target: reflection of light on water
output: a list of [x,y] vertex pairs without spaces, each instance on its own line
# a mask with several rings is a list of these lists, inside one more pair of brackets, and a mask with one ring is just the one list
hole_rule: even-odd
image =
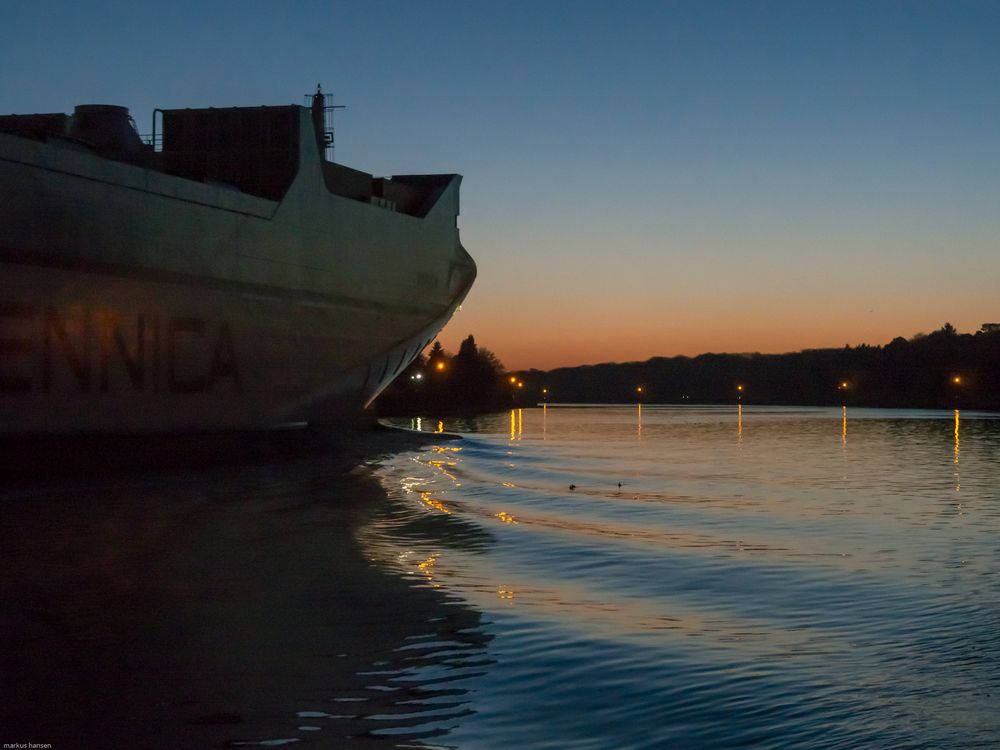
[[[378,470],[389,479],[423,470],[423,489],[433,489],[453,515],[426,508],[417,493],[405,497],[401,512],[365,533],[391,551],[402,547],[415,550],[404,566],[410,584],[463,601],[482,615],[483,630],[496,640],[472,668],[485,674],[470,683],[485,704],[506,692],[522,702],[542,674],[538,689],[561,697],[554,707],[567,713],[592,697],[565,683],[550,669],[552,653],[565,654],[566,668],[613,692],[614,684],[642,680],[654,700],[679,683],[695,695],[705,686],[716,691],[728,664],[749,664],[762,676],[750,701],[783,700],[787,674],[809,675],[823,690],[808,698],[823,701],[850,692],[859,679],[877,691],[890,687],[943,715],[954,709],[953,690],[967,694],[989,681],[988,663],[971,658],[968,632],[989,633],[989,589],[980,575],[995,560],[985,529],[995,525],[983,502],[995,489],[987,451],[996,443],[994,424],[972,421],[965,468],[970,477],[960,501],[943,494],[944,416],[920,415],[901,424],[899,413],[864,411],[858,441],[847,451],[847,406],[842,405],[842,455],[831,442],[835,404],[821,411],[754,408],[754,443],[732,450],[731,404],[706,409],[669,409],[658,406],[644,416],[639,405],[632,417],[638,436],[643,416],[654,421],[642,435],[642,446],[629,442],[629,406],[587,411],[554,405],[558,440],[534,453],[517,456],[522,471],[512,470],[514,443],[501,444],[507,428],[502,411],[475,423],[484,435],[470,441],[470,452],[446,453],[437,449],[416,463],[406,457]],[[426,459],[455,459],[467,490],[460,495]],[[694,663],[716,662],[724,668],[696,672],[693,685],[686,672],[661,668],[679,653]],[[478,718],[454,720],[457,746],[475,744]],[[642,705],[624,721],[659,720],[658,706]],[[953,472],[960,463],[960,413],[953,414]],[[911,656],[918,666],[932,653],[933,669],[909,681]],[[967,715],[989,716],[988,699],[979,699]],[[853,615],[837,605],[849,599],[870,618]],[[431,554],[448,548],[449,559],[437,566]],[[938,581],[946,599],[923,594]],[[637,726],[635,745],[656,727]],[[518,435],[518,415],[510,415],[512,442]],[[858,745],[878,744],[871,736],[851,737]],[[571,480],[581,485],[571,496],[562,492]],[[737,437],[742,438],[742,405],[738,405]],[[944,683],[939,695],[927,689],[931,681]],[[952,566],[962,557],[970,565],[959,573]],[[965,501],[978,513],[958,516]],[[432,679],[449,672],[431,663]],[[520,453],[529,449],[535,435],[517,446]],[[629,484],[616,494],[615,482],[623,477]],[[496,656],[517,656],[479,667]],[[645,661],[655,672],[636,671]]]
[[457,466],[457,462],[453,461],[448,461],[441,459],[427,459],[427,464],[438,470],[445,476],[452,480],[457,486],[461,486],[456,476],[448,470],[448,468]]
[[436,553],[417,564],[417,567],[426,578],[436,589],[441,585],[434,582],[433,570],[440,553]]
[[641,439],[642,427],[642,413],[641,402],[637,406],[637,439]]
[[847,418],[846,403],[842,407],[842,430],[841,434],[842,444],[842,455],[844,462],[843,464],[844,470],[843,480],[847,480],[848,476],[848,469],[849,465],[848,460],[848,455],[846,451],[847,437]]
[[443,433],[444,429],[443,422],[439,420],[436,432],[439,433]]
[[957,408],[954,412],[954,465],[955,491],[960,492],[960,473],[959,469],[960,447],[960,413]]
[[422,431],[422,419],[418,416],[415,421],[415,429],[418,431]]
[[451,510],[446,507],[443,502],[431,496],[431,492],[427,491],[421,491],[421,500],[428,506],[446,514],[451,514]]
[[408,476],[399,481],[404,493],[409,494],[418,490],[414,489],[419,486],[423,481],[421,478]]
[[738,442],[742,442],[742,404],[738,404],[738,425],[737,423],[738,431]]
[[510,415],[510,440],[512,441],[520,438],[522,431],[522,409],[512,409]]
[[547,404],[543,404],[543,440],[547,440]]
[[432,466],[439,469],[446,466],[452,467],[457,465],[457,462],[452,460],[438,459],[428,459],[427,463]]

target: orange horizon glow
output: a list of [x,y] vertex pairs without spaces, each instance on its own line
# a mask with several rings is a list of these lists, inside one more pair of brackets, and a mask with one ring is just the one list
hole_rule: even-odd
[[[1000,308],[994,299],[998,273],[984,261],[967,263],[959,270],[924,250],[926,258],[902,271],[890,262],[905,250],[888,246],[884,259],[863,235],[846,237],[854,246],[836,254],[803,228],[776,247],[749,247],[758,262],[720,264],[733,254],[727,246],[705,246],[698,236],[687,237],[693,243],[702,243],[703,253],[697,256],[681,247],[664,246],[662,253],[635,263],[614,252],[614,238],[599,247],[579,237],[574,247],[556,247],[539,255],[539,271],[523,275],[506,247],[469,247],[481,271],[469,296],[440,337],[442,345],[453,353],[468,334],[499,357],[507,370],[550,369],[600,363],[644,361],[654,357],[695,356],[708,353],[750,353],[773,354],[860,345],[885,346],[897,337],[909,338],[940,329],[948,321],[961,333],[976,333],[984,323],[1000,319]],[[792,242],[810,243],[811,257],[793,254]],[[630,247],[642,247],[638,237],[630,236]],[[934,289],[934,293],[915,294],[914,289]]]
[[[933,332],[950,319],[946,318],[935,324],[902,326],[888,325],[881,331],[874,327],[859,326],[860,333],[852,335],[836,331],[815,330],[804,333],[795,320],[790,320],[785,327],[763,331],[744,324],[732,332],[707,329],[702,334],[679,326],[675,331],[651,326],[643,332],[638,326],[622,325],[627,331],[599,328],[588,333],[583,327],[560,330],[555,324],[550,328],[516,329],[488,319],[475,320],[470,316],[459,315],[441,334],[440,341],[447,351],[456,352],[462,339],[472,333],[478,343],[494,352],[508,371],[543,370],[594,364],[644,361],[654,357],[695,356],[712,353],[743,354],[781,354],[811,349],[834,349],[858,345],[885,346],[898,336],[909,339],[918,334]],[[983,321],[961,325],[951,320],[960,333],[976,333]]]

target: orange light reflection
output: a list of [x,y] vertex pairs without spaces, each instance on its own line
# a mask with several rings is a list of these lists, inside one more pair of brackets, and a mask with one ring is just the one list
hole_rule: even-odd
[[960,449],[960,413],[957,408],[954,412],[954,465],[955,491],[960,492],[960,473],[959,469]]

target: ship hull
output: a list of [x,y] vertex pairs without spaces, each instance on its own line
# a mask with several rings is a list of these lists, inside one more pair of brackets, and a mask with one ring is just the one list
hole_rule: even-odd
[[475,278],[475,267],[456,236],[458,176],[426,219],[400,215],[326,193],[315,151],[303,142],[299,172],[282,201],[270,201],[0,134],[0,192],[10,197],[0,216],[0,436],[178,433],[268,429],[294,424],[336,424],[358,413],[413,360],[455,312]]
[[262,429],[298,424],[333,424],[351,417],[371,401],[416,356],[451,316],[452,309],[420,326],[403,314],[330,301],[296,298],[275,290],[207,289],[201,284],[133,278],[103,271],[86,272],[14,263],[3,263],[4,291],[0,311],[3,332],[4,366],[0,384],[6,408],[0,413],[0,435],[33,435],[112,433],[154,433]]

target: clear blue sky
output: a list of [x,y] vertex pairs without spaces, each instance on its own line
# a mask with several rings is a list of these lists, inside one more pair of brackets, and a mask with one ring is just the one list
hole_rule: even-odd
[[1000,315],[1000,3],[844,2],[424,2],[7,2],[0,13],[0,112],[66,111],[83,102],[124,103],[144,128],[154,107],[298,103],[319,81],[349,108],[338,115],[337,156],[343,163],[380,174],[457,171],[465,175],[461,224],[464,242],[479,264],[481,278],[443,340],[451,349],[469,331],[512,367],[538,367],[708,351],[777,351],[850,343],[879,343],[951,322],[964,332]]

